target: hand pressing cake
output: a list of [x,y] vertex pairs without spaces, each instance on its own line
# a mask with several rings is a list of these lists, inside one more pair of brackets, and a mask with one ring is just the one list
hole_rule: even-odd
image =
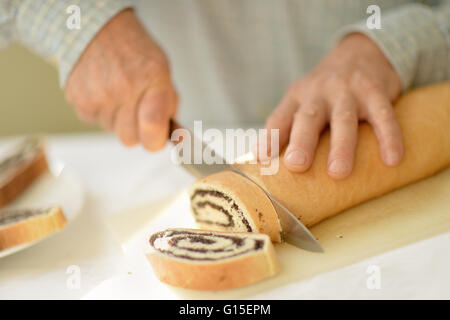
[[19,245],[32,242],[38,240],[64,228],[66,223],[66,219],[60,207],[53,207],[42,209],[4,209],[0,210],[0,250],[7,249]]
[[[397,167],[388,167],[380,159],[378,142],[371,127],[367,124],[359,125],[358,143],[355,153],[355,164],[351,175],[343,180],[332,180],[327,173],[327,164],[330,145],[330,134],[326,131],[320,139],[313,164],[307,172],[301,173],[290,172],[280,160],[278,173],[271,175],[260,175],[260,164],[236,164],[237,167],[283,204],[301,221],[307,226],[311,226],[348,208],[434,174],[450,165],[450,84],[448,82],[414,90],[401,97],[395,105],[396,116],[402,131],[404,146],[404,157]],[[268,234],[273,241],[277,241],[280,229],[276,213],[267,196],[254,184],[239,174],[229,171],[215,174],[201,179],[193,185],[190,192],[192,213],[198,225],[202,228],[213,230],[262,232]]]
[[47,171],[47,164],[46,160],[43,140],[36,137],[26,139],[11,149],[3,152],[3,156],[0,155],[0,208],[3,207],[12,201],[17,197],[41,175]]
[[251,233],[230,233],[188,229],[168,229],[153,234],[149,240],[149,249],[147,253],[147,257],[156,275],[161,281],[174,286],[190,289],[205,290],[218,290],[234,288],[250,284],[274,275],[279,269],[279,264],[272,244],[268,235]]

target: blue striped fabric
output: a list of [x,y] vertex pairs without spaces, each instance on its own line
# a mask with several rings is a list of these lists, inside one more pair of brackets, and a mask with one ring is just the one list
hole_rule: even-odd
[[[59,71],[61,85],[65,84],[68,75],[86,47],[99,30],[114,16],[123,9],[131,6],[130,2],[123,0],[99,0],[93,1],[75,0],[0,0],[0,47],[5,45],[10,41],[15,40],[19,41],[57,66]],[[66,10],[71,4],[80,7],[81,19],[81,29],[67,28],[67,21],[70,15]]]
[[382,16],[382,28],[370,30],[365,23],[360,23],[346,27],[340,32],[341,36],[350,32],[359,31],[364,33],[371,37],[384,52],[400,76],[405,90],[412,86],[418,86],[433,82],[444,81],[450,79],[450,1],[446,1],[434,8],[421,4],[409,4],[395,8]]

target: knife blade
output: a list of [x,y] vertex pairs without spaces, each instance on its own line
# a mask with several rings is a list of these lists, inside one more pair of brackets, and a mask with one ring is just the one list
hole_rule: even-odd
[[[314,252],[323,252],[321,245],[307,228],[282,204],[250,177],[235,166],[226,162],[222,157],[221,163],[207,164],[202,161],[200,163],[196,163],[193,150],[199,149],[199,145],[202,151],[211,149],[208,145],[174,120],[170,120],[169,138],[175,145],[181,142],[182,139],[175,141],[171,139],[173,132],[177,129],[185,130],[182,136],[189,136],[191,145],[190,160],[188,163],[182,161],[180,165],[196,178],[201,178],[221,171],[230,170],[235,172],[248,179],[258,186],[268,197],[271,201],[277,213],[282,229],[282,236],[283,240],[293,245],[302,249]],[[216,159],[218,158],[216,154]]]

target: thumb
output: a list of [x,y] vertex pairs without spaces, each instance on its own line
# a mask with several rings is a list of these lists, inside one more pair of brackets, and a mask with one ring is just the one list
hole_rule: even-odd
[[177,101],[174,97],[174,93],[170,90],[156,91],[148,89],[144,94],[138,106],[139,137],[142,144],[147,150],[153,151],[157,151],[163,148],[168,138],[169,124],[170,118],[174,116],[176,111],[176,105]]

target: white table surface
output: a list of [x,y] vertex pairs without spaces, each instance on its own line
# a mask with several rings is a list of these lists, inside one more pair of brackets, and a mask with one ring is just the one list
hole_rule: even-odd
[[[129,208],[137,207],[172,196],[190,185],[195,180],[171,162],[168,149],[152,155],[139,148],[124,148],[114,137],[104,134],[55,135],[49,139],[49,155],[61,159],[81,176],[87,194],[85,207],[79,217],[62,232],[30,248],[0,260],[0,299],[38,298],[75,299],[82,298],[129,299],[178,298],[157,288],[146,287],[133,271],[132,264],[124,253],[120,240],[105,221],[111,216]],[[450,298],[450,232],[364,260],[352,265],[299,282],[287,285],[254,297],[263,299],[364,298]],[[381,274],[381,289],[369,290],[366,284],[368,277],[367,266],[379,265]],[[77,266],[81,272],[80,288],[71,288],[67,284],[71,275],[66,272],[71,265]]]

